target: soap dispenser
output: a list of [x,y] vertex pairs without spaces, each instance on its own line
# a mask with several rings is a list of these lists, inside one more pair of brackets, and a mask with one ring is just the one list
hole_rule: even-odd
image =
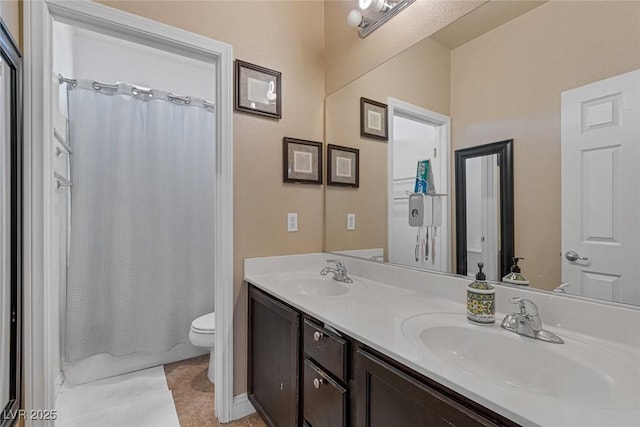
[[476,275],[476,280],[467,286],[467,317],[471,322],[482,325],[490,325],[495,323],[495,290],[493,286],[486,281],[486,275],[482,270],[485,265],[481,262],[477,263],[479,271]]
[[517,285],[528,286],[530,282],[521,274],[521,269],[518,265],[518,261],[525,259],[518,257],[513,257],[513,264],[511,268],[511,272],[503,277],[502,281],[506,283]]

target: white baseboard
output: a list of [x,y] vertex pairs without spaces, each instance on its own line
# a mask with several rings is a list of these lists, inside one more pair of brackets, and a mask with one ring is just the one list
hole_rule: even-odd
[[235,396],[234,395],[232,408],[231,419],[234,420],[241,418],[256,412],[255,409],[249,400],[248,401],[247,393],[243,393]]

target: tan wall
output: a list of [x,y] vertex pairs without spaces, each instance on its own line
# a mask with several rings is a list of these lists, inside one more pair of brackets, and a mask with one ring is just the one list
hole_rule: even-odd
[[[326,122],[326,142],[360,149],[360,187],[356,189],[326,186],[326,209],[325,250],[342,250],[384,248],[386,254],[387,226],[387,142],[360,137],[360,96],[386,103],[388,97],[393,97],[445,115],[449,115],[449,104],[450,50],[430,39],[426,39],[329,96],[326,100],[325,118]],[[346,231],[346,213],[356,213],[356,231]]]
[[462,16],[486,2],[485,0],[418,0],[364,39],[359,38],[357,30],[345,24],[348,11],[357,7],[357,0],[326,0],[325,13],[325,49],[326,54],[325,67],[325,86],[326,94],[330,94],[418,42]]
[[640,2],[550,2],[452,51],[451,105],[453,149],[513,138],[515,158],[515,225],[516,255],[525,257],[522,269],[534,286],[550,290],[559,283],[561,274],[560,181],[560,92],[632,70],[640,68]]
[[[122,2],[104,1],[109,5],[161,22],[231,44],[236,58],[277,70],[282,72],[282,119],[278,121],[240,113],[234,114],[234,335],[234,392],[238,394],[246,390],[246,287],[242,284],[243,258],[262,256],[323,251],[323,190],[321,186],[282,184],[282,138],[286,136],[319,141],[323,140],[324,73],[323,57],[324,45],[323,13],[324,7],[323,1],[258,1],[254,2],[236,1],[215,2],[126,1]],[[297,212],[299,217],[299,232],[286,233],[286,216],[287,212]]]
[[7,26],[13,37],[20,47],[21,45],[21,3],[17,0],[0,0],[0,16]]

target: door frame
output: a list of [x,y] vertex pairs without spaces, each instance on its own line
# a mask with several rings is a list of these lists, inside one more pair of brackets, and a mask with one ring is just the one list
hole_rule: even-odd
[[[440,170],[440,182],[447,185],[443,188],[439,188],[437,192],[448,194],[450,187],[449,169],[450,161],[450,136],[451,121],[450,117],[432,111],[392,97],[387,97],[388,109],[388,124],[389,134],[387,156],[388,162],[387,171],[389,175],[393,167],[393,150],[394,132],[393,117],[397,115],[435,126],[435,137],[438,141],[440,148],[441,164],[447,167]],[[439,246],[442,247],[443,272],[451,272],[451,255],[450,244],[451,226],[450,222],[451,214],[451,197],[444,196],[446,211],[442,219],[443,224],[440,228],[440,235],[448,237],[442,239]],[[389,246],[390,232],[392,226],[393,210],[393,204],[387,200],[387,251]],[[387,180],[387,194],[390,199],[393,194],[392,180],[388,175]]]
[[[61,339],[51,326],[62,320],[53,317],[50,304],[58,299],[53,293],[51,268],[54,252],[51,243],[52,189],[54,185],[52,165],[48,160],[52,155],[52,131],[51,85],[55,83],[52,74],[52,26],[54,20],[163,50],[213,62],[216,69],[216,110],[218,119],[216,157],[215,224],[218,236],[214,246],[216,334],[215,341],[215,411],[219,422],[228,422],[253,410],[242,397],[233,399],[233,216],[232,99],[233,76],[232,71],[233,53],[231,45],[90,1],[31,0],[23,3],[24,47],[27,53],[24,59],[24,181],[24,367],[25,410],[54,409],[56,390],[60,384],[60,367],[53,365],[50,355],[53,341]],[[33,421],[26,419],[26,427],[34,425]],[[52,425],[50,421],[41,425]]]
[[6,413],[0,421],[0,427],[15,425],[18,417],[18,411],[22,406],[22,346],[23,342],[22,297],[23,280],[22,273],[22,251],[23,239],[22,226],[23,216],[22,208],[23,204],[22,193],[22,157],[23,143],[22,120],[23,95],[22,90],[22,57],[17,45],[4,21],[0,17],[0,55],[11,71],[12,86],[9,93],[11,97],[10,104],[11,113],[10,132],[10,150],[9,154],[11,163],[10,190],[11,205],[9,222],[11,226],[11,230],[9,250],[10,262],[10,310],[12,314],[9,337],[10,352],[9,402],[6,407],[0,407]]

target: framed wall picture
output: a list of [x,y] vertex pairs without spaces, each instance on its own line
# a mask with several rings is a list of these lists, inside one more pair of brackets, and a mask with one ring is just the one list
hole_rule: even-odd
[[327,149],[327,185],[345,186],[359,188],[359,149],[328,144]]
[[322,184],[322,143],[285,137],[283,140],[283,182],[288,183]]
[[260,115],[280,119],[282,102],[281,95],[281,73],[273,70],[239,60],[235,60],[235,89],[234,104],[235,110]]
[[361,132],[361,136],[388,141],[387,108],[388,105],[362,97],[360,99],[361,119],[360,123]]

